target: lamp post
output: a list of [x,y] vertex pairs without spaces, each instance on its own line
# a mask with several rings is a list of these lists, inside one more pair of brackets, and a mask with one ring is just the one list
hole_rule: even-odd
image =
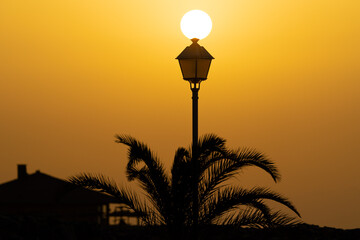
[[200,83],[206,80],[209,70],[212,59],[214,59],[207,51],[206,49],[198,44],[199,39],[194,38],[190,40],[193,42],[190,46],[186,47],[176,59],[178,59],[184,80],[188,81],[190,84],[190,88],[192,92],[193,108],[193,120],[192,124],[193,130],[193,154],[197,145],[198,139],[198,93],[200,89]]
[[193,195],[193,238],[197,239],[198,231],[199,209],[198,182],[199,184],[199,167],[198,144],[198,94],[201,82],[206,81],[212,59],[214,59],[206,49],[198,44],[199,39],[206,37],[210,33],[212,25],[210,17],[204,12],[198,10],[194,10],[185,14],[181,22],[181,29],[186,36],[191,39],[192,44],[184,49],[176,59],[179,61],[180,66],[183,77],[183,79],[189,82],[192,93],[192,151],[192,169],[193,187],[192,191]]

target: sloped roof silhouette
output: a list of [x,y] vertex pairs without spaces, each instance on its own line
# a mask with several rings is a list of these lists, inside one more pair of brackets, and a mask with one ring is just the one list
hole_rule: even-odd
[[74,204],[98,204],[96,205],[111,203],[116,203],[117,201],[114,197],[81,187],[75,185],[68,182],[37,171],[33,174],[30,174],[14,180],[4,183],[0,185],[0,204]]

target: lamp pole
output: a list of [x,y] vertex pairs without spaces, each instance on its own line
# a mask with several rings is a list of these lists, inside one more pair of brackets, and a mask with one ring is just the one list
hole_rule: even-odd
[[199,196],[198,192],[199,172],[199,166],[198,143],[198,98],[199,100],[198,94],[200,87],[200,83],[196,84],[193,84],[193,86],[191,86],[192,94],[192,114],[193,114],[192,118],[193,132],[192,131],[193,136],[192,155],[193,155],[192,168],[193,172],[192,175],[194,179],[193,194],[194,194],[193,199],[193,218],[194,222],[193,237],[196,240],[198,239],[198,232],[199,210]]
[[193,148],[192,150],[193,154],[195,153],[197,148],[198,142],[198,102],[199,96],[198,98],[198,93],[200,89],[200,83],[196,84],[192,84],[191,88],[192,94],[192,132]]
[[185,80],[190,83],[190,88],[192,92],[192,141],[193,139],[192,148],[192,169],[193,187],[192,191],[193,197],[193,235],[194,239],[197,239],[198,230],[199,212],[199,197],[198,193],[199,175],[199,167],[198,136],[198,93],[200,89],[200,83],[206,80],[212,59],[214,59],[206,50],[206,49],[198,44],[199,39],[195,38],[191,39],[192,43],[190,46],[186,47],[176,59],[178,58],[184,81]]

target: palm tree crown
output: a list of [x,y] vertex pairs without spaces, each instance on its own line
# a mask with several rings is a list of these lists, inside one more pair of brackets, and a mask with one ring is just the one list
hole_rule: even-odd
[[[141,216],[142,223],[149,225],[165,225],[171,230],[181,230],[191,228],[194,224],[194,216],[198,217],[197,221],[200,225],[217,224],[228,224],[241,226],[262,227],[299,223],[298,218],[289,216],[279,211],[274,212],[267,205],[264,200],[271,200],[284,205],[300,216],[293,204],[286,198],[268,188],[256,187],[248,189],[226,185],[226,182],[246,166],[257,166],[269,174],[275,182],[280,181],[280,175],[274,163],[261,153],[255,150],[246,148],[237,150],[233,150],[226,148],[224,139],[212,134],[207,134],[198,141],[196,155],[192,151],[190,146],[188,149],[180,147],[176,151],[170,175],[166,173],[165,168],[153,152],[143,143],[130,136],[124,135],[116,135],[116,142],[128,145],[128,163],[126,169],[127,177],[129,181],[137,180],[147,196],[145,201],[131,190],[118,187],[114,181],[101,175],[81,174],[71,177],[68,181],[88,188],[105,192],[115,197]],[[194,199],[198,200],[198,214],[193,214]],[[194,161],[197,161],[198,165],[196,172],[192,171]],[[196,185],[197,191],[192,187]],[[193,197],[196,192],[197,198]]]

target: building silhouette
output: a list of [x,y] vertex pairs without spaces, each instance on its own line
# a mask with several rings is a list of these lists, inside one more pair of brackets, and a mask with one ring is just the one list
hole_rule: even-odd
[[29,217],[53,219],[70,222],[83,222],[109,225],[110,209],[109,204],[118,202],[114,197],[101,193],[81,187],[77,186],[66,181],[51,176],[38,171],[32,174],[27,174],[26,165],[18,165],[18,178],[14,180],[0,184],[0,215],[20,217],[25,216]]

